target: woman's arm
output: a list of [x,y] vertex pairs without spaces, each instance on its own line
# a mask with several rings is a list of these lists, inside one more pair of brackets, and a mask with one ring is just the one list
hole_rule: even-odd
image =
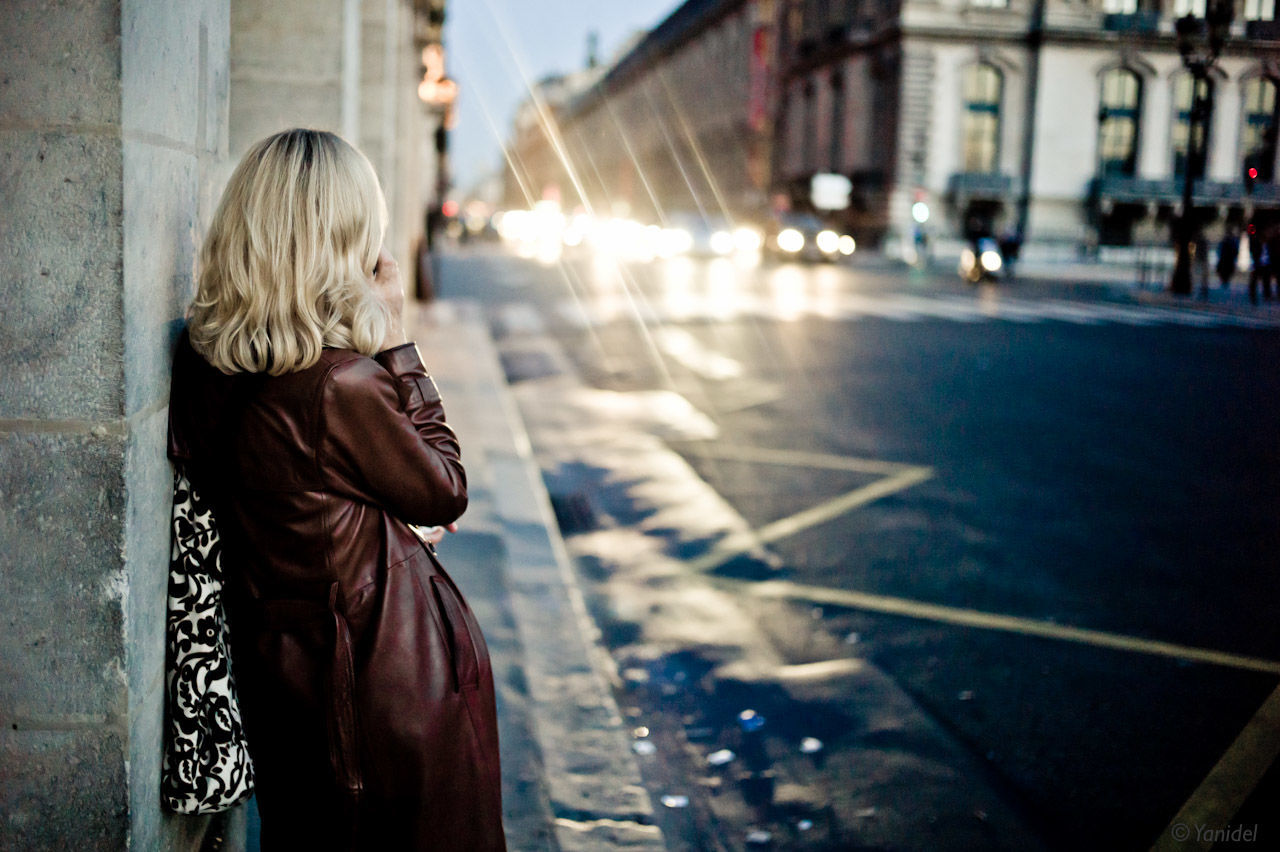
[[416,346],[408,342],[402,326],[403,298],[398,266],[384,248],[380,253],[371,284],[374,293],[388,309],[391,321],[375,365],[361,357],[337,366],[326,379],[322,398],[322,422],[325,438],[323,466],[335,485],[379,504],[409,523],[433,526],[450,524],[460,516],[467,505],[466,482],[456,437],[447,424],[438,392],[422,363]]
[[467,505],[466,479],[455,434],[447,424],[437,388],[424,369],[415,346],[409,344],[378,354],[376,362],[359,356],[335,366],[324,383],[320,405],[320,471],[329,486],[356,499],[378,504],[409,524],[447,525],[461,516]]

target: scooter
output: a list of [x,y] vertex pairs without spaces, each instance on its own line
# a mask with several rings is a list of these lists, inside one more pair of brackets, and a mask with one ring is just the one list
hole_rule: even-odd
[[959,269],[959,273],[964,280],[975,285],[985,281],[992,282],[996,281],[1003,266],[1003,256],[995,239],[984,237],[977,240],[973,246],[965,248],[962,252]]

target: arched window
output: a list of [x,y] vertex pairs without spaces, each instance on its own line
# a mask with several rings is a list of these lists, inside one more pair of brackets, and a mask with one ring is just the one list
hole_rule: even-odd
[[1136,172],[1139,128],[1142,96],[1141,78],[1133,71],[1122,67],[1106,71],[1101,80],[1098,147],[1099,151],[1099,174],[1104,175],[1134,176]]
[[831,120],[831,127],[828,163],[830,172],[837,173],[842,171],[845,138],[845,103],[844,78],[842,72],[836,71],[831,75],[830,84],[832,101]]
[[[1207,79],[1196,79],[1191,73],[1182,73],[1175,79],[1174,100],[1175,113],[1172,134],[1173,173],[1177,178],[1187,173],[1188,144],[1190,136],[1191,114],[1196,94],[1207,103],[1207,99],[1212,82]],[[1213,117],[1207,115],[1204,121],[1200,122],[1196,145],[1199,163],[1195,175],[1200,176],[1207,152],[1208,132]]]
[[818,125],[817,99],[814,85],[811,80],[804,84],[803,91],[803,108],[804,114],[803,123],[802,152],[802,170],[806,172],[813,172],[818,171],[816,144]]
[[998,171],[999,154],[1000,114],[1003,79],[1000,71],[992,64],[980,63],[967,68],[964,77],[964,91],[965,110],[963,118],[962,159],[965,172],[978,173],[992,173]]
[[1277,86],[1274,80],[1264,77],[1256,77],[1246,81],[1244,87],[1244,124],[1242,129],[1241,150],[1244,156],[1244,168],[1257,167],[1259,180],[1274,181],[1277,135]]

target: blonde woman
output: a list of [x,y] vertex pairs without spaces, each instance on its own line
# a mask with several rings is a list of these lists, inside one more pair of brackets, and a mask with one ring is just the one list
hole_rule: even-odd
[[[230,179],[201,252],[198,289],[173,366],[169,453],[214,506],[223,541],[233,667],[256,777],[264,849],[503,850],[496,724],[490,662],[481,632],[457,589],[436,559],[433,544],[467,507],[466,484],[455,434],[447,427],[438,393],[401,325],[402,292],[396,263],[381,247],[387,217],[375,172],[365,157],[333,133],[294,129],[263,140],[248,152]],[[436,528],[420,535],[411,525]]]

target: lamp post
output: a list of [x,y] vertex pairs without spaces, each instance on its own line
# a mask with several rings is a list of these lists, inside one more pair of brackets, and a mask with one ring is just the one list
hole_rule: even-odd
[[[1234,0],[1208,0],[1204,25],[1190,13],[1176,21],[1177,46],[1183,65],[1192,77],[1192,101],[1190,106],[1181,213],[1175,225],[1174,240],[1177,254],[1170,287],[1172,294],[1190,295],[1193,289],[1192,270],[1196,225],[1193,208],[1193,189],[1198,170],[1202,173],[1206,156],[1207,124],[1213,111],[1213,87],[1210,77],[1225,43],[1234,14]],[[1197,50],[1195,39],[1204,30],[1206,38],[1201,50]]]

